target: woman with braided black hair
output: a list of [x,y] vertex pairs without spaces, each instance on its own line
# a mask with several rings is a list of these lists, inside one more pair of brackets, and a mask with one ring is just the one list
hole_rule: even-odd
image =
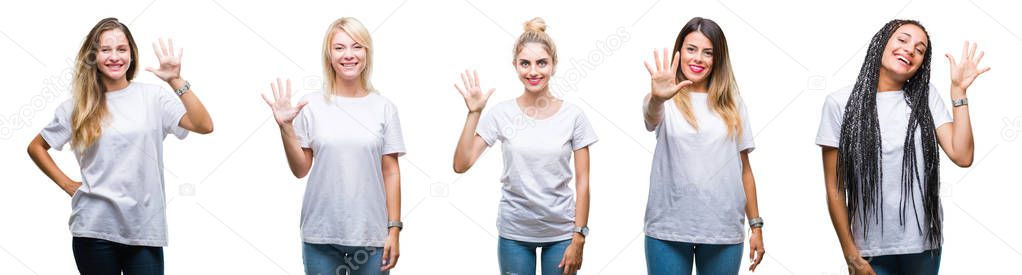
[[974,147],[966,95],[966,90],[978,76],[990,69],[978,67],[984,52],[976,52],[976,44],[966,42],[960,60],[946,54],[950,63],[952,112],[948,111],[941,97],[929,82],[932,45],[927,32],[919,22],[908,20],[892,20],[876,33],[872,39],[856,83],[829,95],[824,106],[816,143],[821,146],[830,216],[852,274],[936,274],[939,268],[942,239],[942,213],[939,196],[939,160],[938,145],[957,166],[966,167],[972,164]]

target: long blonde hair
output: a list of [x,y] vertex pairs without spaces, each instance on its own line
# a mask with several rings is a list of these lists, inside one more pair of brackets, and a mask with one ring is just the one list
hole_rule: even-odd
[[136,73],[138,55],[137,48],[132,35],[127,27],[116,19],[111,17],[99,21],[91,30],[84,40],[76,58],[76,66],[72,85],[74,106],[71,118],[71,143],[73,149],[80,152],[94,144],[102,133],[102,124],[108,113],[105,94],[108,90],[101,80],[96,58],[101,34],[107,31],[118,29],[124,33],[129,43],[131,59],[126,74],[127,81],[131,81]]
[[[684,26],[677,37],[674,49],[675,55],[682,50],[684,38],[691,33],[700,32],[710,40],[713,48],[713,65],[709,76],[708,99],[708,105],[723,119],[728,129],[728,137],[738,138],[742,137],[742,123],[737,104],[740,99],[739,90],[731,65],[726,39],[720,27],[712,20],[699,17],[695,17]],[[698,130],[699,126],[691,109],[690,92],[687,88],[682,90],[674,96],[673,100],[689,124]],[[679,69],[676,77],[679,82],[687,79]]]
[[325,34],[323,44],[323,68],[325,81],[324,82],[326,91],[325,96],[329,97],[332,92],[335,85],[336,72],[333,67],[330,57],[330,52],[332,48],[331,42],[334,36],[337,31],[343,31],[348,35],[356,42],[364,47],[366,51],[365,66],[359,77],[359,81],[363,89],[369,92],[375,91],[370,79],[372,70],[372,58],[373,49],[371,36],[367,28],[359,21],[352,17],[342,17],[331,23]]
[[530,43],[537,43],[543,46],[544,48],[551,57],[551,63],[556,66],[557,62],[557,55],[556,47],[551,37],[545,32],[546,28],[546,24],[544,20],[538,16],[524,23],[524,31],[516,41],[513,51],[513,61],[524,48],[525,44]]

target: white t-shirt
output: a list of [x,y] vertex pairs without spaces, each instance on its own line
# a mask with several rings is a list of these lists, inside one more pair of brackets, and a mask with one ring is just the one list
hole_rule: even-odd
[[397,109],[393,103],[376,92],[360,97],[330,96],[330,100],[326,100],[322,91],[305,95],[302,100],[308,102],[293,123],[300,147],[312,149],[314,158],[308,180],[301,213],[302,240],[306,243],[382,247],[388,235],[386,197],[382,172],[382,156],[390,154],[404,155],[405,150]]
[[688,123],[673,101],[664,101],[663,120],[655,129],[657,143],[654,153],[650,177],[650,186],[645,218],[645,234],[653,238],[670,241],[706,244],[735,244],[744,242],[745,207],[746,201],[742,176],[743,169],[740,152],[754,149],[753,134],[745,104],[739,98],[738,102],[743,134],[737,139],[729,136],[724,120],[708,106],[707,93],[689,93],[693,113],[699,126],[698,130]]
[[[920,189],[913,192],[913,207],[907,207],[905,224],[901,226],[899,216],[902,191],[901,183],[904,143],[910,109],[906,102],[902,91],[878,92],[876,100],[882,146],[882,187],[883,192],[882,205],[878,205],[884,213],[882,226],[870,222],[868,238],[863,238],[862,215],[855,215],[850,222],[854,241],[861,255],[865,257],[917,253],[936,248],[935,244],[930,243],[925,239],[926,228],[919,229],[925,216],[923,205],[924,186],[918,181],[916,186]],[[846,104],[854,86],[847,86],[829,95],[825,102],[816,141],[817,145],[838,148],[840,144],[840,134]],[[935,128],[951,122],[952,118],[935,87],[931,85],[929,91],[928,102]],[[915,135],[917,167],[919,175],[925,175],[922,148],[919,128]]]
[[[101,135],[93,145],[81,152],[74,152],[82,173],[82,185],[72,196],[72,212],[69,223],[73,237],[97,238],[123,244],[142,246],[167,246],[167,232],[165,202],[165,185],[163,173],[163,141],[168,134],[173,134],[180,139],[186,137],[188,131],[178,126],[186,110],[181,102],[172,92],[160,85],[132,82],[125,89],[106,92],[106,103],[108,114],[103,124]],[[60,150],[71,140],[71,120],[74,104],[73,99],[66,101],[57,108],[55,118],[39,134],[53,148]]]
[[560,241],[572,238],[575,214],[575,194],[571,185],[573,177],[573,166],[571,161],[574,151],[589,146],[599,140],[581,109],[564,101],[556,114],[544,119],[532,119],[523,112],[514,99],[496,104],[483,117],[477,127],[476,133],[490,146],[500,141],[502,145],[503,159],[503,172],[501,178],[503,185],[497,224],[500,236],[508,239],[530,242],[543,242]]

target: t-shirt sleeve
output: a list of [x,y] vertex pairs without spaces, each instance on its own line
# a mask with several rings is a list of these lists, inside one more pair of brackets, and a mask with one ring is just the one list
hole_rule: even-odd
[[579,111],[578,115],[575,120],[573,134],[571,142],[573,152],[574,151],[587,147],[599,140],[593,128],[589,122],[586,116],[583,112]]
[[69,142],[71,138],[71,114],[72,104],[70,100],[56,108],[54,119],[43,128],[40,134],[50,147],[58,150],[62,150],[63,146]]
[[485,114],[481,117],[476,129],[476,134],[482,138],[488,146],[492,146],[497,140],[499,136],[499,129],[500,127],[497,122],[497,117],[499,110],[500,105],[493,107],[489,112]]
[[401,126],[396,106],[392,104],[388,104],[385,109],[386,115],[383,134],[383,155],[397,153],[399,157],[404,155],[406,151],[403,139]]
[[840,143],[840,130],[843,119],[843,110],[841,105],[834,96],[831,95],[825,100],[822,111],[821,118],[816,139],[816,145],[838,148]]
[[291,124],[293,128],[297,139],[298,144],[303,148],[311,148],[310,122],[310,118],[312,110],[309,105],[306,105],[298,114]]
[[751,125],[751,121],[750,121],[747,108],[744,102],[740,102],[739,106],[740,110],[740,116],[742,128],[742,134],[737,144],[737,148],[739,152],[746,151],[751,152],[755,149],[754,136]]
[[934,129],[938,128],[944,124],[954,121],[945,103],[934,85],[930,85],[929,93],[928,98],[928,102],[931,113],[932,119],[934,123]]
[[157,102],[160,112],[161,119],[163,126],[164,134],[172,134],[179,139],[184,139],[187,135],[189,131],[179,126],[180,122],[186,112],[186,109],[180,99],[173,92],[166,88],[161,88],[156,94]]

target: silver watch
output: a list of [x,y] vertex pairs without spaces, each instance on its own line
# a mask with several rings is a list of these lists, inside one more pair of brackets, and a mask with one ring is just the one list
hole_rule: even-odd
[[387,226],[388,230],[391,228],[395,227],[399,229],[399,231],[403,230],[403,223],[400,221],[389,221]]
[[763,220],[761,217],[758,217],[754,218],[750,218],[748,222],[749,222],[750,229],[751,228],[762,228],[764,224]]
[[583,237],[587,237],[589,233],[589,229],[587,226],[583,226],[581,227],[575,227],[573,231],[574,233],[578,233],[582,235]]
[[185,84],[181,87],[177,89],[174,91],[177,96],[183,96],[186,92],[190,90],[190,82],[186,81],[185,80]]
[[956,99],[952,101],[953,108],[954,107],[956,107],[968,105],[968,99],[966,98],[962,98],[960,99]]

